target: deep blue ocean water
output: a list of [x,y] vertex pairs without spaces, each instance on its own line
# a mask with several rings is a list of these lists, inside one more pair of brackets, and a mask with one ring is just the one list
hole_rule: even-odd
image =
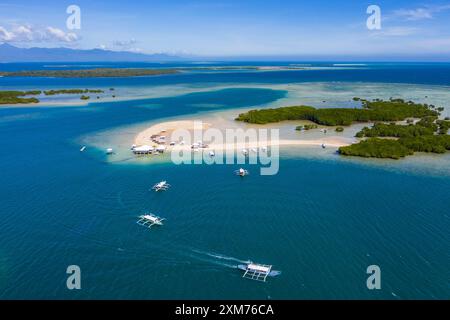
[[[84,153],[79,152],[79,138],[102,130],[172,116],[264,104],[285,97],[285,91],[252,88],[251,83],[283,83],[307,81],[363,81],[450,85],[450,66],[444,64],[420,65],[376,65],[368,69],[298,71],[191,73],[169,76],[116,79],[48,79],[0,78],[0,88],[78,86],[89,87],[208,83],[248,84],[248,88],[220,90],[162,98],[103,103],[84,107],[50,108],[0,108],[0,298],[7,299],[86,299],[90,298],[161,299],[335,299],[339,298],[384,299],[448,299],[450,295],[450,196],[450,178],[385,170],[378,166],[366,166],[330,160],[282,158],[278,176],[253,175],[241,180],[231,173],[237,167],[230,165],[176,166],[170,163],[146,165],[109,163],[102,150],[90,148]],[[236,265],[248,260],[272,264],[283,273],[264,284],[242,279]],[[148,210],[167,218],[164,226],[148,230],[136,225],[136,216]],[[82,269],[82,289],[71,291],[66,288],[66,268],[74,263]],[[368,291],[366,267],[373,264],[379,265],[382,273],[382,290]],[[147,191],[151,185],[166,178],[173,187],[167,192],[157,194]],[[0,69],[41,68],[34,65],[6,66],[1,64]],[[251,172],[258,172],[258,166],[247,166]]]

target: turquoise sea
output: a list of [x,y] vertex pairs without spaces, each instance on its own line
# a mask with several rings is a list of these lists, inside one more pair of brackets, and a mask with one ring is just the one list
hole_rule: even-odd
[[[321,64],[330,68],[311,70],[184,72],[177,75],[115,79],[0,78],[0,90],[67,88],[116,88],[117,93],[143,90],[152,97],[137,97],[124,101],[91,103],[85,106],[0,107],[0,299],[446,299],[450,298],[450,169],[448,156],[441,156],[439,174],[422,170],[404,170],[398,163],[358,160],[342,161],[337,155],[324,158],[281,154],[279,174],[272,176],[260,176],[256,165],[245,166],[254,173],[242,180],[233,175],[234,165],[175,165],[170,162],[144,165],[130,161],[109,161],[103,149],[88,145],[84,153],[79,152],[82,141],[90,136],[172,117],[189,116],[238,108],[249,108],[281,103],[293,93],[279,87],[307,83],[325,83],[334,89],[328,103],[340,103],[341,86],[383,84],[414,96],[416,91],[409,89],[422,86],[431,99],[446,103],[447,113],[450,101],[446,95],[450,85],[450,64],[370,64],[353,68],[335,68],[332,62]],[[243,279],[237,265],[249,260],[273,265],[282,274],[263,283]],[[136,224],[136,216],[149,211],[166,218],[165,225],[148,230]],[[68,290],[66,269],[70,264],[81,267],[81,290]],[[381,268],[381,290],[368,290],[366,268],[375,264]],[[0,70],[16,70],[49,68],[41,64],[0,64]],[[173,186],[166,193],[154,193],[147,190],[159,180],[166,180]],[[123,64],[118,66],[154,66],[135,64]],[[188,92],[178,92],[175,88],[189,88]],[[420,165],[433,168],[433,162]]]

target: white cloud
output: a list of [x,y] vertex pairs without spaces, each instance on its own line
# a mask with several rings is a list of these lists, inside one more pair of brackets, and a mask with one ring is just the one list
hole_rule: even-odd
[[46,34],[49,40],[54,40],[62,42],[73,42],[78,40],[78,36],[75,33],[71,32],[67,33],[60,29],[51,27],[47,27],[46,30]]
[[19,25],[13,27],[9,30],[2,26],[0,26],[0,41],[7,42],[61,42],[70,43],[75,42],[79,39],[76,33],[70,32],[67,33],[60,29],[56,28],[50,26],[44,29],[34,28],[28,25]]
[[450,5],[445,5],[441,6],[427,6],[419,8],[411,9],[402,9],[394,11],[394,16],[401,17],[407,20],[412,21],[423,20],[428,19],[432,19],[434,18],[434,14],[445,11],[450,10]]
[[413,20],[431,19],[433,18],[433,14],[432,14],[431,10],[423,8],[419,8],[415,9],[408,9],[410,10],[403,9],[395,11],[395,15],[400,17],[404,17],[406,20],[410,20],[415,21]]
[[117,47],[123,47],[128,48],[136,44],[138,42],[134,39],[129,39],[131,40],[117,40],[113,42],[113,45]]
[[25,39],[30,41],[33,40],[33,32],[29,26],[26,26],[22,25],[15,28],[15,30],[13,32],[18,38]]
[[139,53],[143,52],[143,50],[142,49],[135,46],[138,42],[138,41],[133,38],[129,40],[117,40],[113,41],[109,44],[101,44],[97,45],[97,48],[104,50],[121,51],[125,51]]
[[144,51],[140,48],[131,48],[126,51],[137,53],[141,53]]
[[0,27],[0,40],[5,42],[10,41],[14,38],[14,34],[10,32],[5,28],[1,26]]

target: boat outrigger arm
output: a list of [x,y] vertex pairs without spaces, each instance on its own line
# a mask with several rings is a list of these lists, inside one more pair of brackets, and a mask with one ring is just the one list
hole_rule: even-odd
[[162,221],[166,220],[164,219],[152,214],[145,214],[140,216],[139,217],[139,221],[138,219],[137,224],[150,228],[151,227],[154,225],[163,225]]

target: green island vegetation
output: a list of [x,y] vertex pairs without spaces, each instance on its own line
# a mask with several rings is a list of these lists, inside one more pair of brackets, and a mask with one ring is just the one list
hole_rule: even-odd
[[101,90],[83,89],[62,89],[60,90],[52,90],[44,91],[44,93],[47,97],[49,95],[66,94],[75,94],[94,93],[102,93],[105,91]]
[[400,99],[393,99],[389,101],[376,100],[370,101],[359,99],[362,103],[362,108],[328,108],[318,109],[308,106],[299,106],[283,107],[275,109],[267,109],[253,110],[240,114],[235,120],[258,124],[264,124],[288,120],[309,120],[319,125],[332,126],[348,126],[355,122],[390,121],[400,121],[409,118],[421,118],[427,116],[436,116],[440,113],[433,107],[425,104],[417,104],[410,101],[406,102]]
[[[366,127],[356,134],[356,137],[365,139],[358,143],[339,148],[338,152],[342,155],[366,157],[399,159],[417,152],[445,153],[450,147],[450,136],[448,132],[450,128],[450,120],[446,117],[443,121],[438,118],[444,109],[433,105],[416,103],[392,98],[387,101],[376,99],[370,101],[356,97],[352,100],[361,102],[362,108],[330,108],[318,109],[308,106],[296,106],[271,109],[252,110],[239,115],[235,120],[258,124],[263,124],[288,120],[309,120],[316,124],[328,126],[338,126],[335,131],[340,132],[344,130],[343,126],[347,126],[357,122],[376,122],[371,128]],[[394,122],[406,120],[406,125],[398,124]],[[298,126],[296,130],[302,130],[305,126]],[[419,119],[415,124],[413,119]]]
[[0,91],[0,104],[21,104],[38,103],[39,101],[36,97],[25,98],[25,96],[36,95],[42,94],[41,93],[41,91],[37,90],[33,90],[31,91]]
[[180,71],[173,69],[143,69],[135,68],[137,69],[115,68],[98,68],[94,69],[72,70],[44,70],[22,71],[4,72],[0,72],[0,76],[9,77],[48,77],[71,78],[85,78],[108,77],[128,77],[147,76],[171,74],[177,73]]
[[[21,91],[0,91],[0,104],[21,104],[40,103],[39,99],[35,97],[24,97],[27,96],[37,96],[43,94],[47,96],[51,96],[61,94],[81,94],[81,100],[87,100],[91,98],[85,94],[92,93],[104,93],[104,90],[94,89],[62,89],[60,90],[51,90],[43,91],[39,90]],[[100,96],[97,96],[97,99],[100,99]]]
[[319,127],[315,124],[306,124],[302,126],[302,125],[296,127],[296,130],[300,131],[305,130],[309,130],[318,128]]
[[395,159],[399,159],[408,155],[412,155],[414,152],[396,140],[376,138],[372,138],[349,146],[339,148],[339,153],[343,155],[366,157],[387,158]]
[[[365,157],[387,158],[398,159],[417,152],[444,153],[450,149],[450,135],[447,134],[450,128],[450,121],[446,120],[440,120],[435,116],[426,116],[420,120],[415,124],[400,125],[393,123],[388,124],[384,123],[376,123],[370,128],[366,127],[356,134],[356,137],[365,137],[369,138],[356,144],[340,148],[339,152],[344,155],[349,155]],[[379,139],[382,138],[399,138],[395,140],[391,139]]]

